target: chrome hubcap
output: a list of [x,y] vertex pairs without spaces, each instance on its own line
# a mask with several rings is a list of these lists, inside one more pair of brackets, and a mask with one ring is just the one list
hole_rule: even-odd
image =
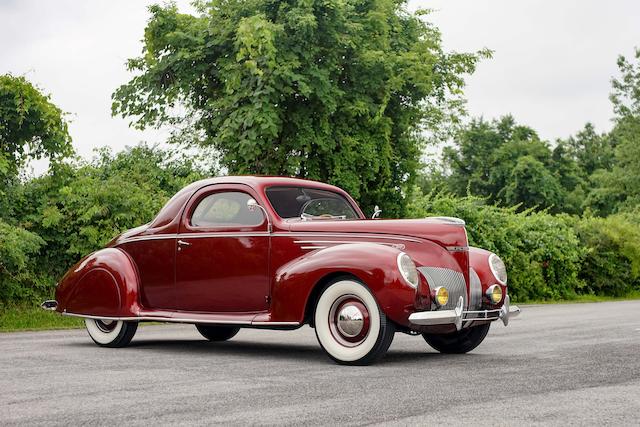
[[330,310],[329,317],[329,327],[334,338],[342,345],[346,347],[354,347],[362,343],[368,335],[370,327],[370,322],[368,309],[361,299],[354,295],[343,295],[334,302]]
[[338,314],[336,326],[341,334],[347,337],[354,337],[361,333],[364,326],[364,317],[362,312],[354,305],[345,305]]

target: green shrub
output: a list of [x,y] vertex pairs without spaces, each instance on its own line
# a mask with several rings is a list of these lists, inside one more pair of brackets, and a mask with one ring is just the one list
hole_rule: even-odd
[[599,295],[623,296],[640,289],[640,225],[629,215],[615,215],[605,218],[586,218],[577,222],[576,227],[577,234],[583,246],[587,248],[580,276],[585,284],[584,292]]
[[470,244],[495,252],[504,260],[509,272],[509,293],[517,300],[542,300],[574,297],[584,286],[579,274],[585,251],[581,246],[573,229],[573,218],[566,216],[556,216],[543,212],[526,211],[517,213],[515,208],[503,208],[487,205],[483,199],[471,196],[460,198],[447,194],[433,193],[429,195],[422,195],[415,191],[408,209],[412,217],[421,217],[433,215],[458,217],[466,221]]
[[37,235],[21,228],[10,225],[0,220],[0,307],[8,300],[33,300],[46,292],[48,280],[38,275],[35,263],[35,259],[45,242]]

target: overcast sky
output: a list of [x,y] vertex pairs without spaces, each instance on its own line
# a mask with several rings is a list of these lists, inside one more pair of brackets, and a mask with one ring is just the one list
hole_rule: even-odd
[[[446,50],[473,51],[486,47],[494,50],[494,57],[481,63],[476,73],[468,79],[466,91],[470,115],[492,118],[511,112],[518,121],[535,128],[543,138],[551,140],[573,134],[588,121],[594,122],[599,132],[610,129],[611,108],[608,98],[610,79],[616,72],[616,57],[620,54],[631,55],[634,46],[640,46],[640,2],[636,0],[583,1],[481,0],[411,0],[410,9],[419,7],[436,9],[429,19],[440,28]],[[23,75],[52,95],[53,102],[72,115],[70,129],[76,151],[87,158],[95,147],[110,146],[117,150],[140,141],[159,142],[167,136],[162,132],[152,131],[139,132],[129,128],[126,120],[110,116],[111,92],[131,77],[124,68],[125,59],[140,55],[143,32],[148,15],[146,7],[154,1],[102,0],[96,1],[45,0],[0,0],[0,74]],[[181,10],[189,10],[189,1],[178,1]],[[36,165],[36,173],[44,166]]]

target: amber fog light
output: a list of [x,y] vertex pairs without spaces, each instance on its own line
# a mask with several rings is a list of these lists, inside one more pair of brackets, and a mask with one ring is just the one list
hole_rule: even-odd
[[487,289],[486,294],[490,301],[494,304],[495,304],[499,303],[502,299],[503,293],[502,294],[502,289],[499,285],[495,284],[494,284]]
[[444,306],[447,304],[449,297],[447,289],[444,287],[438,287],[434,290],[434,294],[433,298],[436,303],[437,306],[440,307]]

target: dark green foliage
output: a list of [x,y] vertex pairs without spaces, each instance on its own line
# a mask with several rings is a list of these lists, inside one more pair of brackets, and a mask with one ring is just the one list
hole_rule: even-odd
[[45,243],[39,236],[21,228],[12,226],[0,220],[0,306],[9,301],[17,301],[32,298],[43,294],[50,285],[50,278],[45,278],[40,274],[35,261],[37,255]]
[[574,153],[561,146],[553,150],[547,142],[540,140],[535,131],[528,127],[516,124],[512,116],[506,116],[500,119],[489,122],[482,119],[473,120],[459,131],[455,137],[453,146],[445,148],[443,157],[445,170],[449,171],[444,188],[460,196],[471,194],[485,197],[492,203],[497,203],[503,206],[513,206],[518,205],[520,210],[529,208],[546,209],[552,212],[576,212],[580,207],[581,200],[576,200],[572,196],[582,191],[583,179],[573,157]]
[[616,114],[614,120],[615,126],[608,136],[613,148],[613,158],[608,167],[596,171],[592,178],[594,189],[588,196],[585,204],[598,214],[604,216],[612,213],[636,210],[640,204],[640,49],[636,48],[633,60],[629,60],[623,56],[619,57],[618,62],[620,77],[612,80],[613,90],[610,97]]
[[17,183],[21,169],[27,161],[35,159],[48,158],[53,164],[71,155],[73,150],[64,113],[50,101],[50,97],[42,93],[23,77],[17,77],[7,74],[0,76],[0,219],[8,220],[13,214],[14,208],[9,202],[13,185]]
[[616,215],[606,218],[586,218],[577,223],[576,230],[582,246],[588,249],[579,275],[585,284],[585,291],[597,295],[623,296],[640,289],[640,229],[637,216],[635,224],[631,218],[620,215]]
[[73,152],[64,114],[60,109],[50,102],[50,97],[43,94],[23,77],[16,77],[9,75],[0,75],[0,173],[9,174],[17,174],[21,165],[29,158],[39,158],[46,157],[54,161],[69,156]]
[[400,190],[412,182],[417,170],[422,146],[421,129],[442,130],[450,119],[457,117],[464,74],[472,72],[479,58],[489,54],[484,51],[478,54],[444,53],[438,30],[405,9],[405,2],[392,0],[369,1],[313,0],[306,1],[240,0],[199,2],[199,16],[180,14],[174,5],[150,7],[152,16],[145,31],[143,56],[129,60],[128,68],[139,74],[114,93],[113,113],[133,118],[135,126],[142,128],[170,123],[180,125],[172,139],[186,144],[212,146],[221,154],[221,162],[231,174],[259,174],[297,176],[340,185],[359,200],[367,213],[377,203],[390,215],[402,215],[405,201]]
[[576,135],[569,138],[565,141],[560,141],[554,151],[554,158],[556,151],[565,150],[565,155],[558,155],[559,158],[568,158],[575,161],[573,174],[582,174],[582,178],[587,178],[598,170],[608,170],[614,165],[614,142],[608,134],[598,134],[592,123],[587,123],[583,130],[579,131]]

